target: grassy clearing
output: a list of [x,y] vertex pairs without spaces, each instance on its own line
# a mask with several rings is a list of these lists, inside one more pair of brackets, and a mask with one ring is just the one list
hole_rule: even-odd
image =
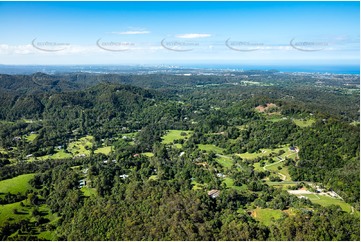
[[62,148],[61,150],[59,150],[55,153],[52,155],[48,155],[37,157],[32,157],[28,160],[30,161],[39,160],[58,159],[65,159],[74,157],[72,155],[72,154],[65,152],[64,148],[63,150]]
[[263,157],[267,156],[271,153],[277,153],[282,150],[286,152],[280,156],[284,158],[284,157],[292,153],[289,149],[289,145],[284,145],[279,148],[271,149],[260,149],[260,150],[253,153],[248,153],[248,152],[240,154],[235,154],[238,156],[242,158],[243,159],[254,159],[259,157]]
[[221,165],[226,168],[231,168],[234,162],[233,162],[232,158],[225,156],[220,156],[222,157],[217,157],[215,160]]
[[72,156],[71,154],[67,153],[66,153],[64,149],[60,149],[62,150],[56,151],[58,152],[52,155],[48,156],[48,159],[62,159],[71,158]]
[[[3,224],[8,221],[12,223],[18,222],[25,219],[29,219],[32,223],[36,220],[31,214],[33,208],[26,199],[22,201],[22,203],[25,205],[23,206],[20,205],[21,202],[12,203],[13,204],[0,205],[0,224]],[[43,204],[39,206],[39,212],[43,214],[42,217],[49,220],[49,224],[55,225],[59,218],[56,214],[52,214],[47,204]],[[39,227],[35,227],[35,233],[39,233],[37,238],[42,239],[55,240],[57,239],[54,231],[47,231],[41,232]],[[14,210],[16,210],[18,214],[14,214]],[[8,238],[11,240],[11,237]]]
[[304,127],[308,127],[314,124],[317,121],[314,119],[310,119],[306,120],[300,119],[293,119],[293,122],[298,126],[303,128]]
[[358,121],[354,121],[350,123],[350,125],[354,125],[355,126],[360,125],[360,122]]
[[15,122],[3,120],[0,120],[0,124],[14,124]]
[[[20,206],[20,202],[15,203],[2,205],[0,205],[0,224],[4,224],[7,221],[12,221],[17,222],[24,219],[29,218],[30,218],[31,209],[28,207],[24,207]],[[20,214],[14,214],[14,212],[12,212],[16,209],[19,213]]]
[[191,184],[193,185],[192,189],[195,190],[202,190],[204,188],[204,184],[199,183],[195,181],[192,181]]
[[234,186],[234,179],[227,177],[223,179],[223,183],[225,184],[227,188],[230,188]]
[[251,160],[259,157],[267,156],[269,154],[259,152],[251,153],[245,152],[247,153],[237,154],[235,154],[243,159],[247,159]]
[[3,148],[0,147],[0,153],[4,154],[8,154],[8,151]]
[[125,136],[125,137],[130,138],[134,138],[138,132],[133,132],[131,133],[125,133],[120,135],[121,138]]
[[148,157],[152,157],[155,155],[151,152],[145,152],[141,154]]
[[286,119],[284,118],[286,117],[284,117],[280,115],[275,114],[273,115],[265,116],[267,117],[267,121],[274,122],[278,122]]
[[326,207],[332,205],[339,205],[342,209],[343,210],[350,213],[351,211],[351,206],[342,200],[326,196],[313,194],[304,194],[302,195],[310,199],[310,201],[314,203],[319,204]]
[[107,147],[102,147],[97,149],[97,150],[94,151],[94,153],[101,153],[106,155],[110,155],[109,154],[112,150],[112,146],[105,146]]
[[38,135],[39,134],[30,134],[24,138],[29,142],[33,142]]
[[86,155],[90,155],[90,149],[92,148],[93,144],[94,137],[89,135],[88,136],[80,138],[79,140],[69,143],[68,148],[67,150],[75,156],[76,155],[84,154]]
[[[267,163],[266,169],[270,171],[272,171],[276,173],[280,173],[286,176],[286,181],[290,181],[292,180],[289,174],[288,169],[289,168],[285,167],[282,166],[283,162],[279,163],[278,163],[274,162],[276,163],[270,164]],[[279,165],[280,166],[283,168],[280,170],[278,170]]]
[[149,180],[154,180],[154,181],[158,180],[158,176],[156,175],[151,175],[149,178]]
[[233,189],[240,191],[245,191],[249,188],[246,187],[248,186],[244,184],[241,186],[235,186],[234,183],[234,179],[227,177],[223,179],[223,183],[227,186],[225,187]]
[[260,166],[260,162],[256,163],[253,164],[254,170],[260,172],[264,171],[263,167]]
[[29,189],[31,188],[31,184],[30,186],[29,181],[33,178],[35,174],[23,174],[25,175],[20,175],[16,177],[13,178],[0,181],[0,193],[2,193],[4,194],[9,192],[13,194],[17,194],[19,192],[23,194]]
[[283,214],[284,213],[280,210],[276,210],[267,208],[263,209],[262,208],[258,208],[252,211],[252,217],[253,217],[260,222],[265,225],[268,226],[272,224],[272,222],[278,219],[282,218]]
[[198,147],[201,150],[203,150],[207,152],[212,151],[219,154],[223,154],[224,149],[211,144],[199,144]]
[[38,236],[38,237],[40,240],[55,241],[57,240],[57,237],[55,231],[45,231],[41,232]]
[[[189,138],[192,134],[193,133],[192,131],[180,130],[169,130],[166,135],[165,134],[162,138],[162,143],[165,144],[170,144],[174,142],[174,140],[180,139],[184,139]],[[184,132],[187,135],[183,136],[180,134]]]
[[83,192],[84,196],[90,197],[92,195],[96,196],[96,189],[94,188],[82,187],[80,190]]

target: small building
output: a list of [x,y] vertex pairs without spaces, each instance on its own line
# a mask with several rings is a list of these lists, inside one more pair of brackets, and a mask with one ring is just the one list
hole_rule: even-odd
[[12,139],[16,141],[22,140],[21,139],[21,137],[19,136],[17,136]]
[[85,186],[86,186],[86,181],[84,179],[80,179],[82,180],[79,180],[79,188],[81,188]]
[[208,191],[208,196],[209,196],[214,199],[220,195],[220,191],[215,189],[211,189],[213,190]]
[[123,174],[119,176],[120,178],[125,179],[129,177],[129,175]]
[[216,173],[217,177],[221,178],[225,178],[226,176],[225,175],[221,173],[217,173],[217,175]]

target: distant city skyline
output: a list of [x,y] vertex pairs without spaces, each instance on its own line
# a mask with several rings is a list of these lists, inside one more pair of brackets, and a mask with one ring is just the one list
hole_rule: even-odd
[[161,64],[221,64],[276,65],[359,65],[360,47],[360,2],[353,2],[0,2],[0,64],[45,65],[67,65],[98,64],[108,65]]

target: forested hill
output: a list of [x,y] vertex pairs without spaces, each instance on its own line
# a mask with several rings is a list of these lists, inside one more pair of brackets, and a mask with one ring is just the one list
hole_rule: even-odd
[[[52,92],[53,89],[35,94],[16,94],[16,92],[1,92],[0,101],[0,119],[13,121],[22,118],[26,118],[30,119],[35,118],[47,118],[46,115],[53,114],[57,110],[59,111],[63,109],[70,110],[77,110],[94,109],[92,110],[107,113],[118,111],[134,110],[133,111],[141,109],[147,104],[154,101],[157,98],[161,99],[165,96],[159,92],[147,90],[137,87],[127,85],[113,84],[104,82],[83,90],[55,92]],[[21,80],[17,83],[8,87],[16,90],[27,89],[26,85],[22,87],[20,83],[29,83],[30,76]],[[3,82],[2,86],[6,86]]]

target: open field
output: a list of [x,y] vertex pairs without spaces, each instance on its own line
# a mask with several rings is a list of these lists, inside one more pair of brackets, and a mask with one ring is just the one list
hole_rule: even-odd
[[326,207],[332,205],[339,205],[342,209],[343,210],[347,212],[351,212],[351,206],[342,200],[334,198],[328,196],[313,194],[302,194],[302,196],[309,198],[311,202],[318,204],[319,204]]
[[88,197],[92,195],[96,196],[96,189],[94,188],[89,188],[84,186],[84,188],[83,186],[80,190],[83,192],[84,196],[87,196]]
[[[11,223],[19,222],[25,219],[30,219],[30,222],[34,222],[35,218],[31,215],[33,207],[27,200],[23,200],[22,203],[25,205],[23,206],[20,205],[21,202],[12,203],[13,204],[0,205],[0,224],[3,224],[8,221]],[[51,214],[50,209],[47,204],[43,204],[38,207],[39,211],[42,217],[49,220],[49,224],[55,225],[59,218],[56,214]],[[40,232],[40,228],[39,227],[35,227],[36,232],[39,232],[38,237],[40,239],[56,240],[55,231],[46,231]],[[17,214],[14,213],[15,209],[17,212]],[[8,238],[11,240],[11,237]]]
[[226,168],[231,168],[231,167],[233,164],[234,163],[231,157],[225,156],[222,155],[222,156],[219,155],[215,160],[221,165]]
[[303,128],[304,127],[308,127],[315,123],[316,122],[315,119],[310,119],[306,120],[300,119],[293,119],[293,122],[298,126]]
[[284,158],[284,157],[293,153],[294,153],[289,150],[289,145],[283,145],[282,147],[274,149],[266,149],[264,148],[259,150],[259,151],[252,153],[247,153],[249,152],[239,154],[235,154],[238,156],[242,158],[243,159],[255,159],[255,158],[268,156],[271,152],[277,153],[281,150],[283,150],[286,152],[280,156]]
[[199,144],[198,147],[200,150],[203,150],[207,152],[212,151],[218,154],[222,154],[224,149],[221,148],[211,144]]
[[125,137],[130,138],[134,138],[138,132],[132,132],[130,133],[125,133],[120,135],[121,138],[125,136]]
[[273,122],[277,122],[287,119],[287,118],[277,114],[274,114],[266,116],[267,117],[267,121]]
[[29,161],[33,161],[37,159],[38,160],[57,159],[65,159],[74,157],[72,155],[72,154],[65,152],[64,148],[63,150],[62,148],[61,150],[59,150],[55,153],[52,155],[48,155],[37,157],[31,157],[30,156]]
[[[190,137],[192,133],[192,131],[180,130],[169,130],[166,135],[165,134],[162,138],[162,143],[165,144],[170,144],[174,142],[174,140],[181,139],[185,139]],[[184,136],[181,135],[182,131],[183,132],[187,134]]]
[[158,180],[158,176],[156,175],[151,175],[149,178],[149,180],[154,180],[154,181]]
[[152,157],[155,155],[151,152],[145,152],[141,154],[148,157]]
[[199,183],[195,181],[192,181],[191,184],[193,185],[192,189],[195,190],[202,190],[204,187],[204,185]]
[[28,182],[33,178],[35,174],[23,174],[25,175],[20,175],[16,177],[13,178],[0,181],[0,194],[4,194],[9,192],[13,194],[17,194],[19,192],[23,194],[29,189],[31,188],[30,184]]
[[252,211],[252,217],[253,217],[257,220],[263,224],[267,226],[271,225],[272,222],[278,219],[282,218],[283,214],[284,213],[280,210],[276,210],[267,208],[263,209],[262,208],[258,208]]
[[76,141],[69,143],[68,148],[67,150],[75,156],[76,155],[84,154],[86,155],[90,155],[90,150],[93,145],[93,141],[94,137],[89,135],[84,137],[83,137]]
[[[30,217],[31,208],[25,207],[20,206],[20,202],[16,202],[16,203],[1,205],[0,206],[0,224],[5,224],[3,223],[10,220],[15,221],[19,221]],[[14,212],[12,212],[16,209],[17,210],[19,214],[14,214]]]
[[112,151],[112,147],[111,146],[107,146],[105,147],[101,147],[94,151],[94,153],[101,153],[106,155],[110,155],[108,154]]
[[33,142],[38,135],[39,134],[30,134],[24,138],[29,142]]

